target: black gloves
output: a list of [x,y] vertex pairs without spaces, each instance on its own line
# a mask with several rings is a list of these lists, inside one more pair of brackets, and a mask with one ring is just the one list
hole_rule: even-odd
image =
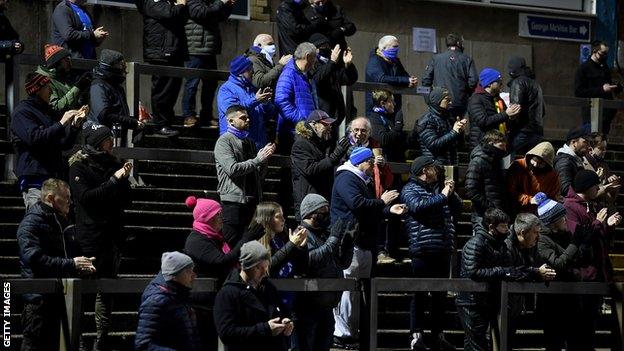
[[91,72],[85,72],[80,76],[75,85],[79,90],[84,91],[90,88],[91,82],[93,77]]
[[333,164],[337,164],[340,160],[346,153],[350,146],[349,136],[345,136],[338,140],[337,145],[333,152],[331,153],[329,157],[331,160]]

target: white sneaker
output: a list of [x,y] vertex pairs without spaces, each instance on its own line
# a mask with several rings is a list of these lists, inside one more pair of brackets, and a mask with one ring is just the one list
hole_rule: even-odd
[[411,350],[416,351],[423,351],[427,349],[427,347],[424,342],[423,338],[423,334],[419,332],[416,332],[412,334],[412,339],[410,345]]

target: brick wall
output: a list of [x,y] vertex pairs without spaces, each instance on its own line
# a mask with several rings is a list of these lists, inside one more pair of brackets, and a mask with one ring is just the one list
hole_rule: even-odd
[[251,19],[261,21],[269,21],[271,12],[268,0],[250,0],[251,11]]

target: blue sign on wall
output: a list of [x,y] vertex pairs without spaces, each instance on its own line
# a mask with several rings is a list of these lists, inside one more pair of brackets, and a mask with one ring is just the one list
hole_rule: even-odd
[[534,38],[582,42],[589,42],[591,38],[591,21],[587,19],[583,19],[570,17],[562,17],[519,13],[519,36]]

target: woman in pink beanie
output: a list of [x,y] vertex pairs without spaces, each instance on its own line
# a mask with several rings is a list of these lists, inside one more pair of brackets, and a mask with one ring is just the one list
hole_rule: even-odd
[[[184,252],[194,260],[196,273],[201,277],[217,278],[220,285],[232,270],[238,268],[238,262],[241,246],[246,242],[259,239],[265,233],[262,225],[258,224],[249,227],[238,243],[228,243],[222,234],[223,221],[221,213],[222,207],[218,202],[211,199],[199,198],[190,195],[185,202],[189,208],[193,209],[193,228],[185,243]],[[198,327],[202,336],[203,349],[210,350],[217,350],[217,336],[215,327],[213,322],[212,311],[214,304],[214,294],[197,298],[195,302],[203,307],[197,310]]]

